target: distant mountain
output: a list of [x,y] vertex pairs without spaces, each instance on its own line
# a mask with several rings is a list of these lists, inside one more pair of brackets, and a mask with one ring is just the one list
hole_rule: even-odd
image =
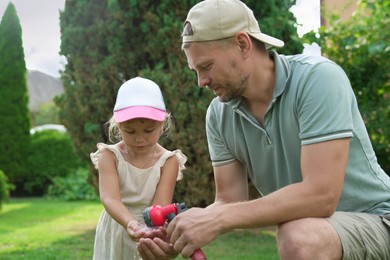
[[62,83],[60,79],[36,70],[28,70],[27,75],[27,83],[29,94],[29,109],[32,111],[37,111],[42,104],[47,103],[52,101],[54,97],[63,93],[64,89]]

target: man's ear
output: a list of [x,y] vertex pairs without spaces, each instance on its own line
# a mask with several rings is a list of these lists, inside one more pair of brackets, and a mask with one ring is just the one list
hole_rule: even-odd
[[236,32],[235,39],[237,44],[241,52],[246,58],[251,49],[253,48],[251,39],[249,35],[247,33],[243,32],[238,32],[237,34]]

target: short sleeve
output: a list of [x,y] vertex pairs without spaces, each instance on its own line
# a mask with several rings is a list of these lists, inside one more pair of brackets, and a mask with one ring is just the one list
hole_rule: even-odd
[[353,123],[351,109],[355,101],[352,89],[349,81],[343,70],[337,65],[330,62],[321,63],[314,68],[311,75],[308,79],[306,86],[302,89],[298,103],[298,108],[300,131],[300,137],[303,144],[308,144],[340,138],[352,137],[352,133]]
[[99,157],[101,153],[104,149],[108,149],[114,153],[117,159],[118,160],[119,160],[120,152],[116,147],[115,145],[109,145],[102,143],[98,143],[97,146],[97,151],[93,153],[90,153],[90,158],[96,170],[97,168],[98,170],[98,163]]
[[181,180],[183,177],[183,171],[186,169],[185,164],[187,162],[187,158],[182,152],[180,149],[176,149],[178,150],[174,150],[173,153],[177,158],[179,163],[179,170],[177,180]]
[[186,169],[185,164],[187,160],[187,158],[182,152],[180,149],[176,149],[178,150],[170,151],[166,151],[156,164],[157,167],[162,167],[165,163],[167,159],[173,156],[175,156],[177,157],[179,166],[178,169],[177,181],[182,179],[183,177],[183,171]]
[[221,111],[221,106],[224,106],[218,100],[214,99],[211,103],[207,110],[206,117],[206,132],[209,151],[213,166],[219,166],[231,163],[235,160],[234,156],[228,148],[226,143],[224,139],[221,135],[221,128],[224,129],[220,122],[221,118],[231,118],[234,116],[232,112],[227,109]]

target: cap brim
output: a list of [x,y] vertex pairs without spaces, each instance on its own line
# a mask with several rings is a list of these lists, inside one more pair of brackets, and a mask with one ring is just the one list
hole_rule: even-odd
[[166,111],[147,106],[134,106],[115,111],[114,112],[114,118],[117,123],[125,122],[126,121],[137,118],[145,118],[157,121],[164,121],[166,117]]
[[266,44],[267,49],[271,47],[273,47],[280,48],[284,46],[284,42],[283,41],[273,37],[266,34],[260,33],[250,33],[248,32],[249,35]]

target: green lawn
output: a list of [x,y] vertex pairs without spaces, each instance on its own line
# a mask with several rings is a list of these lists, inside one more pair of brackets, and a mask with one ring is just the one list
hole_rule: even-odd
[[[60,260],[69,259],[91,259],[93,251],[94,229],[102,209],[100,202],[83,201],[79,202],[68,202],[48,200],[41,198],[30,198],[26,199],[11,199],[9,203],[5,203],[0,213],[0,260],[25,259],[47,260],[56,259]],[[209,259],[262,259],[267,260],[278,259],[273,229],[270,230],[236,231],[221,236],[215,241],[202,249]]]

